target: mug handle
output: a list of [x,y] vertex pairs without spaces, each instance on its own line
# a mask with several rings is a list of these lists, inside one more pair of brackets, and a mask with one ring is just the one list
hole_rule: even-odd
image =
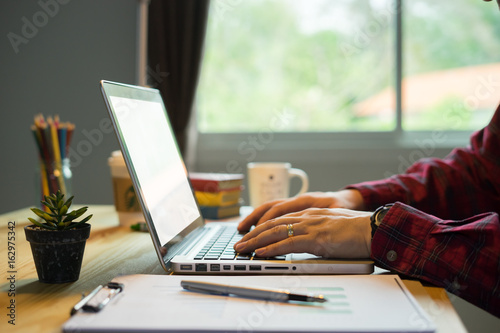
[[295,168],[291,168],[289,171],[289,179],[293,178],[294,177],[298,177],[300,178],[302,182],[302,186],[300,190],[295,196],[305,193],[308,189],[309,183],[308,177],[306,173],[303,170]]

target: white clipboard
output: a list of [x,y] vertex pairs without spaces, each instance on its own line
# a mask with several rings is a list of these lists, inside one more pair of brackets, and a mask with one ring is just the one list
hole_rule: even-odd
[[[328,303],[274,302],[226,296],[203,294],[185,291],[179,282],[187,277],[179,275],[130,275],[115,278],[111,287],[106,287],[97,293],[99,300],[92,300],[91,296],[86,302],[95,303],[86,309],[82,305],[62,327],[64,332],[109,332],[116,331],[141,332],[348,332],[435,332],[435,326],[410,293],[397,275],[340,275],[332,276],[320,275],[294,276],[290,275],[262,276],[189,276],[190,280],[263,288],[287,289],[299,293],[323,294]],[[108,304],[94,311],[103,299]],[[119,292],[112,290],[121,285]]]

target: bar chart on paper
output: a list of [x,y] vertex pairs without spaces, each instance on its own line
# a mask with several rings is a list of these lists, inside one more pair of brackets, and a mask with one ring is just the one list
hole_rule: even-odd
[[[347,315],[352,314],[352,310],[351,305],[345,291],[344,287],[311,287],[304,290],[304,293],[309,294],[321,295],[328,300],[323,307],[323,311],[332,315],[340,314]],[[317,311],[314,309],[309,310],[311,312]],[[304,310],[308,313],[308,309]]]

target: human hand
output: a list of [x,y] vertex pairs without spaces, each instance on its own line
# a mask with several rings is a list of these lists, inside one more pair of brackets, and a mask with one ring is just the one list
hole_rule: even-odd
[[[309,253],[327,258],[370,258],[371,234],[370,217],[372,213],[338,208],[331,209],[327,208],[309,208],[302,211],[284,215],[259,224],[234,245],[235,252],[246,253],[254,251],[258,257],[269,257],[291,253]],[[287,224],[292,224],[294,236],[288,237]]]
[[272,201],[264,204],[258,207],[239,224],[238,229],[241,233],[249,230],[252,225],[258,225],[266,221],[289,213],[301,211],[308,208],[343,208],[357,210],[362,210],[364,207],[363,199],[359,191],[351,189],[334,192],[310,192],[291,198]]

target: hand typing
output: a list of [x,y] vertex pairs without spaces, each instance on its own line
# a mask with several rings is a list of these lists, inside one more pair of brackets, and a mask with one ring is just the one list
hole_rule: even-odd
[[[305,252],[324,257],[333,258],[370,258],[371,234],[370,217],[372,213],[338,208],[308,208],[301,211],[287,214],[259,223],[255,228],[244,236],[235,246],[236,251],[242,253],[254,251],[258,257],[268,257],[290,253],[301,253]],[[287,224],[293,224],[293,236],[289,238]]]
[[252,225],[259,225],[267,221],[289,213],[298,212],[308,208],[343,208],[361,210],[364,208],[363,200],[361,194],[356,190],[344,190],[336,192],[318,192],[306,193],[292,198],[272,201],[264,204],[258,207],[247,217],[239,224],[238,229],[241,233],[249,230]]

